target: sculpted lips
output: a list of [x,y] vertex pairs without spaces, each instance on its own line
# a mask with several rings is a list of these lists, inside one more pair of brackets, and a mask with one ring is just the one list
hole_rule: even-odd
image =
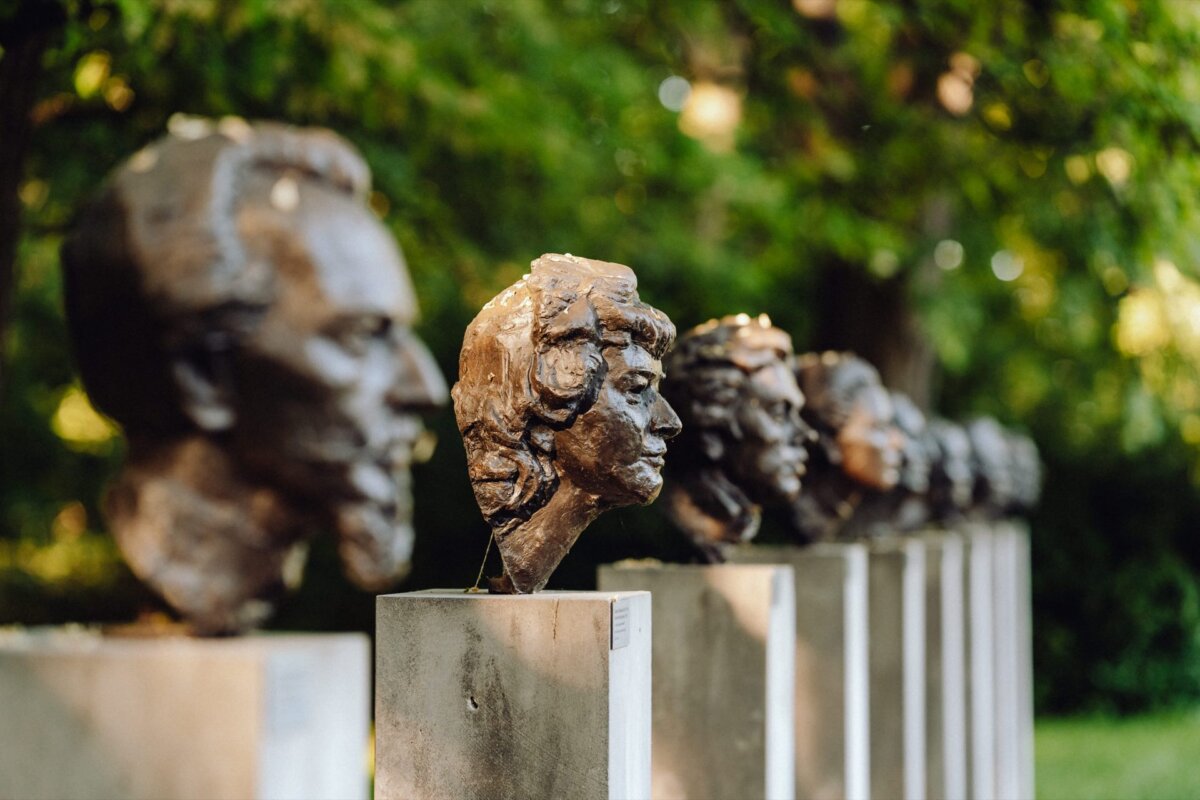
[[642,454],[642,460],[653,465],[658,468],[662,468],[665,462],[665,456],[667,448],[664,442],[656,447],[654,446],[647,447]]

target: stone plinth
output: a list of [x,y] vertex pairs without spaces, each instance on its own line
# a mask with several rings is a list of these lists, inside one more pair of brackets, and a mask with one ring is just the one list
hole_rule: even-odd
[[781,564],[793,566],[795,577],[796,617],[796,673],[795,696],[796,730],[796,797],[828,800],[867,798],[870,782],[868,711],[867,614],[867,548],[861,544],[818,544],[806,548],[750,545],[733,549],[730,559],[736,563]]
[[724,564],[720,565],[678,565],[649,562],[625,562],[599,568],[598,587],[605,591],[645,589],[651,592],[653,609],[653,797],[657,799],[794,798],[794,697],[796,632],[793,569],[788,566]]
[[1032,566],[1030,532],[1025,521],[1014,521],[1011,525],[1015,578],[1017,590],[1016,619],[1017,644],[1019,665],[1018,696],[1019,755],[1018,766],[1018,785],[1020,798],[1031,798],[1035,797],[1034,703],[1033,620],[1032,597]]
[[1031,592],[1029,566],[1029,545],[1027,528],[1020,521],[1000,521],[992,524],[993,572],[993,602],[996,745],[996,789],[998,797],[1033,800],[1033,725]]
[[531,595],[494,595],[437,590],[380,596],[377,600],[376,657],[376,798],[412,798],[647,798],[650,794],[651,709],[651,598],[647,592],[542,592]]
[[967,638],[967,690],[968,796],[973,800],[996,800],[996,733],[994,625],[994,538],[989,526],[979,523],[963,524],[965,552],[965,615]]
[[0,797],[41,798],[305,798],[314,797],[365,798],[367,793],[366,755],[369,718],[369,640],[361,634],[259,635],[233,639],[149,638],[110,638],[91,631],[61,629],[9,630],[0,636]]
[[941,531],[930,531],[920,535],[925,547],[925,619],[926,651],[925,717],[926,795],[932,800],[955,800],[966,796],[967,779],[964,596],[964,549],[961,537]]
[[920,800],[925,797],[925,554],[923,543],[917,538],[893,536],[871,543],[869,551],[869,625],[871,797],[876,798],[901,798]]

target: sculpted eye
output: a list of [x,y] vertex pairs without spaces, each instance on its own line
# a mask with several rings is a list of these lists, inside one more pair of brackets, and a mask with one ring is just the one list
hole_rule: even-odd
[[372,342],[386,341],[391,337],[392,329],[392,319],[381,316],[368,316],[353,320],[342,326],[338,332],[336,337],[339,342],[347,351],[357,355],[364,355]]
[[623,390],[631,404],[636,404],[641,402],[651,387],[650,381],[644,377],[638,376],[631,376],[624,381]]

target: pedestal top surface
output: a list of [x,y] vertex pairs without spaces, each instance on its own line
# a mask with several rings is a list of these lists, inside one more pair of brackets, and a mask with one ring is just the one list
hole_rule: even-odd
[[410,592],[379,595],[378,600],[401,598],[430,599],[451,599],[500,601],[507,600],[518,602],[533,602],[539,600],[576,601],[616,600],[647,593],[643,591],[595,591],[573,590],[545,590],[530,594],[493,594],[485,591],[471,592],[460,589],[428,589]]
[[369,641],[363,633],[256,633],[248,636],[221,638],[203,638],[177,634],[150,636],[107,635],[99,628],[70,626],[56,627],[26,627],[0,628],[0,653],[98,653],[113,654],[201,650],[207,653],[252,653],[302,648],[352,642],[356,644]]

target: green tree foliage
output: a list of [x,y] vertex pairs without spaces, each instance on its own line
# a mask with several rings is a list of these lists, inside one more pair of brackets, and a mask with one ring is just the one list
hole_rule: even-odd
[[[462,330],[481,303],[515,279],[541,251],[569,251],[633,264],[646,297],[684,327],[730,311],[767,312],[805,348],[844,316],[869,340],[887,340],[895,332],[828,291],[824,276],[843,274],[915,311],[916,328],[939,366],[931,385],[936,407],[951,415],[985,412],[1032,429],[1049,463],[1048,496],[1035,522],[1039,669],[1046,708],[1107,703],[1130,709],[1200,694],[1200,591],[1197,587],[1200,458],[1200,284],[1196,284],[1200,113],[1200,9],[1190,0],[673,0],[408,0],[249,0],[52,0],[63,16],[38,78],[33,139],[18,191],[24,213],[12,320],[4,345],[3,462],[0,473],[0,616],[21,620],[120,617],[151,601],[116,563],[97,510],[100,486],[119,460],[120,436],[91,411],[75,380],[62,323],[57,247],[73,215],[110,169],[185,114],[279,119],[334,128],[362,148],[376,175],[372,205],[392,228],[408,257],[425,313],[421,331],[452,378]],[[449,411],[430,421],[442,441],[432,461],[417,470],[419,548],[410,587],[471,582],[487,535],[474,507]],[[672,539],[653,509],[613,513],[592,528],[558,574],[560,585],[587,586],[594,562],[622,554],[672,553]],[[317,546],[307,586],[285,611],[280,624],[306,627],[369,626],[371,603],[340,583],[330,548]],[[18,16],[0,9],[0,27]]]

